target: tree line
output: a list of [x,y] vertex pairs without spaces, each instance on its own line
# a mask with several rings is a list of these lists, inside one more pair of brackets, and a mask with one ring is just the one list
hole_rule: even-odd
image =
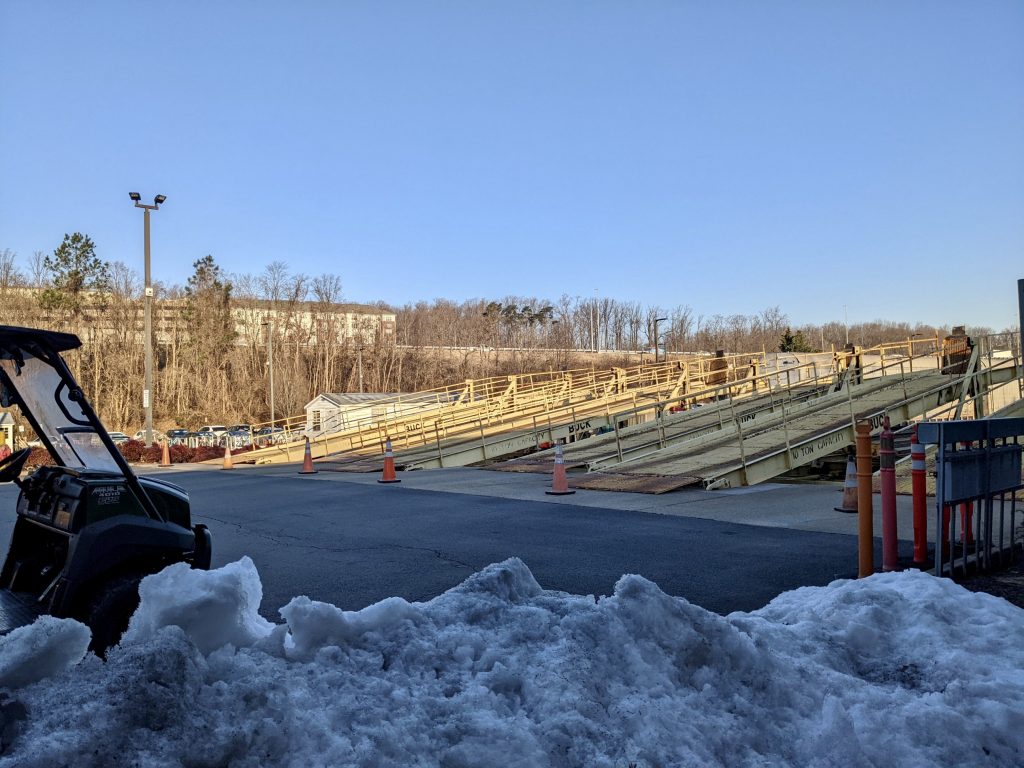
[[[210,254],[194,260],[193,271],[184,285],[154,282],[154,316],[175,322],[154,322],[154,418],[157,428],[196,427],[202,423],[258,423],[270,420],[269,357],[273,350],[275,416],[295,416],[315,396],[324,392],[412,392],[476,378],[538,370],[589,367],[593,359],[580,353],[601,350],[601,365],[624,365],[627,353],[658,348],[666,352],[828,351],[850,342],[863,346],[947,333],[949,328],[882,320],[846,326],[839,322],[794,326],[779,306],[750,314],[700,315],[684,304],[670,308],[605,297],[507,297],[456,302],[439,298],[393,308],[379,301],[371,306],[396,314],[396,335],[350,333],[342,326],[344,302],[341,277],[328,273],[312,276],[292,272],[284,262],[273,262],[256,274],[227,274]],[[72,232],[50,253],[37,251],[23,260],[9,249],[0,250],[0,323],[74,332],[83,340],[83,348],[67,358],[108,427],[129,432],[141,426],[144,367],[143,290],[141,275],[122,262],[103,261],[89,236]],[[267,306],[273,309],[273,323],[266,322]],[[972,328],[972,335],[991,330]]]

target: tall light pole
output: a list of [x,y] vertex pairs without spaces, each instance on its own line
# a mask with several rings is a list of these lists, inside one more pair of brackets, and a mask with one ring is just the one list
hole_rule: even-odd
[[271,316],[268,320],[264,320],[261,325],[267,328],[268,362],[269,388],[270,414],[271,428],[273,428],[276,419],[275,406],[274,376],[273,355],[273,319]]
[[362,354],[364,347],[361,342],[357,349],[358,375],[358,381],[359,393],[363,393],[363,377]]
[[844,315],[845,337],[845,343],[848,347],[849,343],[849,327],[847,310],[847,306],[848,305],[844,304]]
[[147,445],[153,445],[153,422],[152,418],[153,382],[152,317],[152,305],[153,291],[151,281],[150,252],[150,212],[159,208],[166,200],[166,196],[157,194],[152,205],[141,203],[141,195],[137,192],[130,192],[129,195],[135,206],[144,210],[144,324],[145,344],[143,405],[145,414],[145,441]]
[[1019,311],[1018,324],[1018,350],[1024,358],[1024,278],[1017,280],[1018,296],[1018,307]]
[[592,306],[590,316],[590,326],[592,341],[592,348],[596,353],[597,345],[596,341],[597,337],[595,326],[596,306],[596,294],[595,296],[595,300]]
[[659,342],[658,329],[658,324],[663,321],[668,319],[664,317],[659,318],[654,318],[654,350],[655,358],[654,362],[657,363],[659,360],[659,355],[658,346]]
[[595,340],[595,351],[600,353],[601,347],[601,317],[598,294],[598,289],[594,288],[595,298],[596,333]]

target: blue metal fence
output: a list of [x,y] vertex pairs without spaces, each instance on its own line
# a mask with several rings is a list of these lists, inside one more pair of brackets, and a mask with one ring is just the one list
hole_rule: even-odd
[[1014,553],[1017,540],[1017,492],[1024,487],[1021,473],[1024,430],[1024,418],[1004,418],[921,423],[917,428],[920,443],[937,445],[936,464],[935,524],[936,535],[935,575],[953,575],[975,568],[985,570],[997,566],[1005,566]]

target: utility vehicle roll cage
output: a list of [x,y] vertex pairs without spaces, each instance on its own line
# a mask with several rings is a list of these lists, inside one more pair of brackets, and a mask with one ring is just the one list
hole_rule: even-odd
[[81,341],[74,334],[0,325],[0,405],[6,408],[16,404],[58,466],[72,468],[81,467],[121,475],[148,518],[165,523],[167,519],[154,504],[109,435],[60,354],[81,347]]

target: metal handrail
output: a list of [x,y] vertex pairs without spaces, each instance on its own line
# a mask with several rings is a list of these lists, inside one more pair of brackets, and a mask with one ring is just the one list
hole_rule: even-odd
[[[408,446],[423,445],[483,428],[494,429],[506,424],[509,430],[517,429],[522,421],[529,418],[535,425],[538,415],[550,424],[557,418],[577,418],[576,406],[588,413],[603,406],[608,419],[615,424],[631,414],[716,396],[715,392],[763,383],[773,397],[772,377],[781,390],[783,375],[791,378],[795,372],[811,369],[814,384],[834,376],[842,354],[835,355],[827,373],[820,373],[816,361],[741,378],[752,360],[764,366],[765,356],[759,353],[716,358],[706,356],[599,371],[590,368],[493,377],[375,401],[371,407],[379,411],[354,420],[343,414],[334,417],[311,438],[321,444],[324,452],[376,448],[390,435]],[[885,357],[886,351],[904,350],[912,352],[923,344],[933,345],[940,355],[939,341],[937,337],[916,339],[860,350],[862,359],[878,351],[879,362],[861,367],[862,378],[889,377],[908,364],[913,372],[914,360],[930,357],[933,352]],[[702,379],[713,373],[725,373],[730,380],[725,384],[682,393],[673,398],[613,413],[611,404],[631,393],[635,404],[635,397],[665,390],[685,376],[688,382]],[[290,434],[306,433],[306,417],[278,420]],[[730,365],[727,369],[711,371],[711,362],[726,359]],[[539,444],[539,434],[550,433],[550,429],[533,430]],[[379,409],[395,411],[380,415]]]
[[[891,409],[910,404],[914,401],[933,395],[962,383],[967,379],[978,374],[976,373],[970,376],[966,375],[950,380],[910,397],[906,397],[879,410],[858,416],[858,420],[879,420]],[[846,425],[817,433],[811,437],[793,444],[794,448],[811,443],[823,437],[846,429]],[[940,409],[947,411],[955,407],[956,403],[948,403],[941,406],[936,406],[936,410]],[[761,458],[766,458],[778,455],[781,451],[776,450],[766,454]],[[1005,367],[1016,367],[1016,360],[1011,365]],[[998,369],[1004,366],[993,366]]]
[[[785,451],[820,439],[823,435],[827,435],[845,428],[845,426],[819,434],[791,445],[789,433],[789,421],[793,418],[798,418],[822,407],[828,407],[819,402],[831,396],[840,394],[826,390],[814,400],[814,408],[808,409],[800,409],[800,414],[787,413],[783,402],[781,418],[772,419],[768,422],[761,425],[755,432],[744,435],[742,425],[733,413],[732,420],[737,438],[740,442],[741,464],[745,471],[747,463],[743,454],[743,439],[779,426],[783,427],[786,446]],[[614,456],[610,455],[591,461],[588,466],[589,470],[603,469],[620,464],[641,460],[657,455],[660,450],[666,447],[663,438],[624,450],[619,443],[619,434],[616,429],[616,452]],[[880,362],[877,368],[867,367],[861,370],[862,381],[876,381],[896,375],[894,366],[890,364],[889,368],[894,372],[887,375],[885,371],[885,366]],[[949,382],[945,382],[922,393],[914,396],[913,400],[932,394],[934,394],[964,381],[970,377],[966,374],[960,378]],[[855,423],[856,415],[853,410],[853,402],[852,395],[853,387],[848,383],[849,375],[852,369],[848,369],[845,373],[845,380],[842,389],[846,390],[851,408],[851,423]],[[901,363],[899,368],[900,376],[900,381],[903,385],[904,399],[890,406],[890,408],[907,404],[912,400],[907,396],[906,385],[906,372]],[[675,445],[693,439],[686,434],[682,434],[671,440],[668,444]],[[623,454],[641,452],[646,448],[650,448],[657,444],[657,449],[625,458]],[[770,413],[774,411],[774,403],[764,410]],[[776,456],[782,451],[774,451],[767,456]],[[815,376],[812,384],[817,385],[819,377]],[[612,459],[618,459],[614,463],[605,464]],[[877,377],[869,374],[882,373]],[[655,407],[649,405],[644,408]],[[721,429],[725,429],[724,424]]]

